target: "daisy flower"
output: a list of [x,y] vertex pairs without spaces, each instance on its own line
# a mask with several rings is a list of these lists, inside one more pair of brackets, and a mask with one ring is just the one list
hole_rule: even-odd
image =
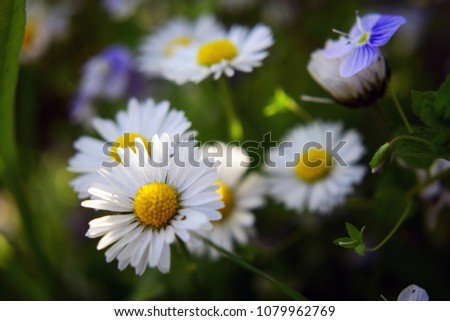
[[318,84],[332,96],[335,101],[348,107],[360,107],[369,106],[383,96],[386,90],[389,73],[387,63],[381,54],[374,63],[350,77],[343,77],[340,72],[341,67],[344,59],[340,54],[339,50],[334,50],[334,48],[340,48],[347,45],[348,40],[342,36],[339,40],[328,40],[324,49],[317,50],[312,53],[306,69]]
[[348,35],[338,31],[337,32],[344,35],[347,41],[340,44],[340,46],[334,46],[327,49],[327,51],[330,55],[344,57],[340,67],[340,75],[345,78],[350,77],[373,64],[377,61],[380,55],[379,47],[383,46],[388,43],[391,38],[402,24],[407,21],[401,16],[373,14],[369,14],[361,18],[357,15],[355,24]]
[[[228,146],[223,143],[217,143],[217,144],[204,147],[204,155],[212,158],[217,165],[219,177],[215,184],[219,187],[218,192],[225,206],[219,210],[222,216],[220,220],[213,222],[213,229],[210,231],[203,231],[199,233],[215,244],[229,251],[233,251],[233,243],[243,244],[247,243],[250,235],[254,233],[253,226],[255,221],[255,217],[252,210],[263,205],[264,201],[265,185],[263,180],[260,175],[253,173],[244,176],[250,164],[250,159],[242,148],[235,146]],[[200,241],[196,243],[192,242],[190,249],[195,253],[200,254],[207,253],[213,258],[219,258],[219,253],[214,249]]]
[[41,57],[48,48],[52,42],[52,41],[61,37],[66,33],[72,9],[68,3],[64,2],[60,4],[52,6],[48,6],[44,1],[38,0],[26,1],[26,23],[24,36],[22,42],[20,57],[21,62],[25,63],[34,61]]
[[[102,180],[88,189],[94,199],[81,202],[84,207],[118,213],[91,220],[86,236],[90,238],[102,237],[97,246],[98,251],[108,247],[105,253],[107,263],[117,258],[119,270],[123,270],[129,265],[134,267],[137,275],[142,275],[147,267],[156,267],[165,274],[170,271],[170,246],[177,237],[188,244],[191,238],[192,231],[211,228],[210,221],[220,219],[221,215],[217,210],[223,206],[216,191],[218,186],[214,184],[218,177],[217,171],[201,160],[198,148],[193,148],[194,154],[187,148],[178,149],[178,159],[181,164],[171,157],[164,160],[164,149],[171,140],[169,135],[164,134],[160,137],[155,134],[151,140],[152,160],[157,161],[160,166],[152,166],[148,153],[139,149],[125,148],[118,148],[118,154],[123,158],[126,151],[130,157],[129,167],[121,163],[115,167],[98,169]],[[143,144],[143,140],[136,138],[136,143]]]
[[250,30],[246,27],[238,26],[234,26],[226,33],[218,33],[212,40],[197,43],[178,50],[175,55],[169,59],[163,71],[163,75],[168,79],[173,81],[179,84],[183,84],[190,81],[197,83],[201,81],[210,75],[213,75],[214,79],[218,79],[224,74],[229,77],[233,76],[236,70],[243,72],[250,72],[255,68],[260,66],[262,62],[268,55],[267,49],[274,43],[273,37],[270,28],[264,25],[258,25]]
[[208,41],[217,35],[225,33],[222,27],[213,16],[205,15],[200,17],[197,21],[191,22],[183,18],[178,18],[170,21],[161,27],[152,35],[145,39],[140,48],[140,54],[138,58],[138,62],[141,70],[146,74],[160,76],[167,60],[175,54],[180,48],[185,47],[194,43]]
[[266,163],[266,168],[268,175],[268,190],[270,195],[285,204],[287,208],[299,211],[307,210],[320,213],[328,213],[336,206],[344,202],[345,196],[354,191],[353,185],[361,181],[367,169],[363,166],[355,164],[361,158],[365,150],[361,142],[361,136],[354,130],[344,131],[342,124],[337,122],[328,122],[318,121],[307,125],[300,126],[290,131],[277,148],[271,148]]
[[185,133],[189,128],[191,124],[186,118],[183,111],[169,110],[169,102],[165,101],[157,103],[150,99],[140,103],[135,98],[129,101],[127,111],[121,111],[117,113],[115,121],[98,118],[94,118],[92,122],[93,127],[100,134],[101,139],[84,136],[77,140],[74,145],[77,152],[69,161],[69,171],[81,174],[71,182],[71,185],[78,194],[80,198],[85,198],[88,196],[87,189],[93,183],[98,182],[101,178],[97,171],[102,164],[109,163],[114,161],[121,162],[121,160],[117,153],[118,147],[133,147],[135,138],[141,138],[147,148],[154,134],[161,135],[166,132],[173,141],[179,134],[181,139],[189,133]]
[[429,297],[426,291],[422,288],[414,284],[412,284],[405,288],[399,295],[397,300],[400,301],[428,301]]

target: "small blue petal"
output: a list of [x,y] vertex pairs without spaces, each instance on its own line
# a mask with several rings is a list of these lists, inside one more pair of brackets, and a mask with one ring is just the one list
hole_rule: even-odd
[[343,37],[341,37],[337,40],[328,40],[326,43],[325,48],[321,51],[325,58],[332,59],[344,56],[350,53],[353,48],[353,47],[347,38]]
[[359,38],[363,32],[370,32],[381,16],[380,14],[369,14],[361,18],[357,18],[360,22],[354,24],[350,32],[350,39]]
[[398,16],[382,15],[373,27],[371,31],[371,35],[369,41],[370,44],[377,47],[385,45],[391,38],[401,25],[407,21],[402,16]]
[[429,297],[426,291],[422,288],[414,284],[412,284],[404,289],[399,295],[398,297],[398,301],[428,301]]
[[373,63],[378,59],[380,53],[378,48],[369,45],[365,45],[360,47],[355,48],[343,61],[340,67],[340,75],[345,78],[348,78],[371,65]]

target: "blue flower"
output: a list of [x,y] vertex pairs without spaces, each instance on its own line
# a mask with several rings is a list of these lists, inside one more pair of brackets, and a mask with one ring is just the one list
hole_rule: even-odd
[[328,50],[323,51],[325,56],[332,58],[343,57],[340,67],[340,75],[346,78],[350,77],[373,64],[377,60],[380,55],[380,51],[378,47],[380,47],[388,43],[391,38],[401,25],[407,21],[401,16],[373,14],[369,14],[361,18],[357,15],[357,21],[348,35],[346,34],[347,42],[342,42],[340,46],[334,46]]
[[426,291],[422,288],[414,284],[407,286],[398,296],[398,301],[428,301],[429,297]]
[[77,120],[84,120],[91,117],[94,114],[91,106],[93,100],[100,98],[111,101],[119,99],[124,97],[131,92],[136,89],[134,85],[139,82],[137,78],[139,78],[131,54],[127,48],[116,45],[107,48],[97,55],[88,60],[83,69],[83,76],[79,87],[77,96],[72,103],[71,116]]

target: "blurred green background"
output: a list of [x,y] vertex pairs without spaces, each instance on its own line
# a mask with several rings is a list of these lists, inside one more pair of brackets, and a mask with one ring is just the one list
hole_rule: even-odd
[[[427,0],[403,1],[331,1],[319,0],[223,1],[203,0],[165,1],[147,0],[131,18],[120,21],[113,20],[98,1],[79,1],[79,8],[71,17],[68,32],[62,40],[53,44],[37,62],[21,65],[16,98],[17,135],[21,170],[25,178],[22,188],[24,200],[33,214],[28,223],[22,219],[19,208],[0,180],[0,300],[285,300],[289,298],[265,281],[224,259],[215,262],[199,258],[191,262],[185,260],[176,245],[172,247],[171,273],[163,275],[157,270],[148,270],[139,278],[130,267],[120,273],[115,262],[105,263],[104,253],[96,250],[97,241],[84,237],[89,221],[99,214],[83,208],[68,183],[75,176],[66,171],[67,162],[74,152],[72,144],[81,134],[96,135],[89,129],[73,123],[69,117],[69,106],[77,91],[83,64],[110,44],[124,44],[136,53],[141,40],[170,18],[183,15],[193,19],[202,13],[212,13],[227,26],[238,24],[252,26],[260,22],[268,24],[274,32],[275,42],[262,66],[251,73],[235,75],[230,82],[237,108],[243,121],[246,140],[261,140],[265,133],[272,132],[272,138],[279,139],[291,128],[302,122],[289,111],[267,118],[261,111],[269,102],[276,87],[280,87],[297,100],[301,94],[326,96],[305,69],[310,53],[323,45],[327,38],[336,38],[330,29],[348,30],[354,22],[356,10],[362,15],[373,12],[404,15],[407,22],[383,50],[391,68],[393,85],[412,122],[417,122],[410,108],[410,90],[435,90],[450,71],[449,1]],[[403,288],[414,283],[426,289],[432,300],[450,300],[450,217],[448,208],[440,214],[437,226],[433,229],[427,228],[425,212],[433,204],[417,201],[411,216],[386,246],[374,253],[361,257],[351,251],[336,247],[331,241],[345,234],[344,222],[367,226],[366,237],[368,243],[377,244],[396,222],[401,210],[401,195],[417,181],[414,172],[394,164],[380,174],[368,175],[348,202],[328,216],[309,214],[299,215],[270,200],[265,208],[257,211],[257,235],[250,244],[236,249],[239,255],[272,276],[296,289],[312,300],[381,300],[380,294],[393,301]],[[161,79],[146,80],[143,98],[168,99],[175,108],[184,110],[198,132],[200,141],[227,140],[226,118],[213,80],[180,86]],[[318,118],[342,120],[348,129],[355,128],[362,133],[367,150],[363,163],[367,164],[377,148],[391,137],[401,123],[392,101],[386,96],[377,105],[384,115],[381,119],[375,109],[352,110],[336,105],[301,104],[307,111]],[[96,101],[95,106],[101,116],[110,117],[127,105],[125,100],[113,102]]]

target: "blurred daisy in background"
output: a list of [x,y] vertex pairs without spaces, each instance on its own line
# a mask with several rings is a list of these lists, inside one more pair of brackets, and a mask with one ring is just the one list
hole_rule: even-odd
[[141,70],[149,76],[160,76],[167,60],[175,54],[179,48],[185,47],[195,43],[201,43],[214,38],[218,34],[224,34],[223,27],[219,24],[213,16],[203,15],[193,22],[189,21],[184,18],[176,18],[166,23],[153,34],[146,38],[140,47],[140,54],[138,58],[138,62]]
[[262,62],[268,55],[267,49],[274,43],[271,29],[264,25],[258,25],[251,29],[240,26],[234,26],[226,33],[221,32],[216,34],[214,38],[208,41],[200,42],[179,49],[168,61],[163,71],[164,76],[168,79],[180,84],[188,82],[193,82],[198,83],[210,75],[213,75],[214,79],[218,79],[224,74],[229,77],[233,76],[236,70],[243,72],[250,72],[255,68],[261,66]]
[[281,202],[288,208],[299,211],[307,211],[322,213],[328,213],[336,206],[344,202],[345,196],[353,192],[355,184],[361,182],[366,171],[364,166],[356,164],[364,154],[365,149],[362,144],[360,135],[354,130],[344,131],[342,123],[330,122],[317,121],[306,125],[299,126],[290,131],[277,148],[271,148],[266,163],[266,171],[268,175],[268,193]]
[[135,14],[140,5],[145,1],[143,0],[102,0],[102,6],[109,12],[113,19],[118,20],[123,20],[128,18]]
[[[219,210],[222,216],[220,220],[214,221],[212,230],[202,231],[198,233],[212,242],[228,251],[233,251],[234,243],[240,244],[244,244],[248,243],[249,238],[254,232],[255,217],[251,210],[264,205],[265,184],[260,174],[252,173],[245,175],[250,164],[250,159],[246,152],[240,147],[227,145],[223,143],[218,143],[214,145],[204,146],[203,150],[205,156],[209,156],[216,162],[219,175],[219,180],[214,183],[220,188],[217,190],[225,206]],[[216,250],[200,241],[196,242],[190,242],[190,250],[198,254],[208,253],[213,258],[218,258],[219,254]]]
[[141,78],[136,69],[130,51],[125,47],[118,45],[114,45],[107,48],[94,57],[90,58],[83,68],[83,73],[77,95],[72,103],[70,112],[72,119],[78,122],[88,122],[96,113],[92,105],[95,99],[104,99],[110,101],[117,100],[129,96],[134,96],[138,94],[140,87]]
[[[81,205],[94,209],[120,213],[115,215],[108,215],[91,221],[86,236],[93,238],[102,237],[96,249],[100,250],[110,246],[105,253],[107,263],[117,258],[119,270],[123,270],[129,265],[135,268],[136,274],[142,275],[147,267],[156,267],[165,274],[170,271],[170,245],[178,238],[189,245],[191,232],[212,228],[210,221],[220,219],[220,213],[216,210],[224,206],[220,200],[220,196],[216,191],[218,186],[213,183],[218,179],[217,170],[201,161],[199,148],[194,148],[194,154],[187,148],[179,149],[179,160],[183,161],[183,167],[176,163],[173,157],[167,158],[167,163],[163,163],[165,146],[171,142],[170,136],[164,133],[160,138],[156,134],[151,141],[152,151],[152,158],[161,164],[155,167],[149,163],[149,154],[141,149],[127,148],[130,159],[129,166],[125,166],[121,163],[116,167],[99,169],[102,180],[88,189],[94,199],[85,201]],[[122,158],[126,155],[124,149],[118,147],[118,153]],[[136,138],[136,143],[144,144],[143,140]]]
[[400,301],[428,301],[429,297],[426,291],[422,288],[414,284],[412,284],[405,288],[399,295],[397,300]]
[[21,48],[20,59],[22,63],[30,63],[35,61],[41,57],[47,50],[53,41],[62,38],[67,32],[70,17],[76,8],[68,1],[63,1],[58,4],[51,6],[47,5],[45,1],[39,0],[26,0],[26,26]]
[[118,112],[116,116],[116,121],[103,119],[95,117],[92,121],[93,128],[100,134],[101,139],[84,136],[78,139],[74,144],[77,153],[69,160],[69,171],[81,174],[71,182],[71,185],[78,194],[80,198],[85,198],[88,196],[87,189],[92,183],[99,182],[101,178],[97,171],[104,162],[121,161],[117,153],[118,148],[132,147],[136,138],[140,138],[145,144],[147,149],[150,141],[155,134],[161,135],[166,132],[172,140],[176,139],[176,135],[180,135],[179,139],[185,139],[181,136],[190,128],[191,124],[185,117],[184,112],[175,110],[170,110],[170,104],[166,100],[156,104],[153,100],[149,99],[140,103],[135,99],[130,99],[127,110]]

